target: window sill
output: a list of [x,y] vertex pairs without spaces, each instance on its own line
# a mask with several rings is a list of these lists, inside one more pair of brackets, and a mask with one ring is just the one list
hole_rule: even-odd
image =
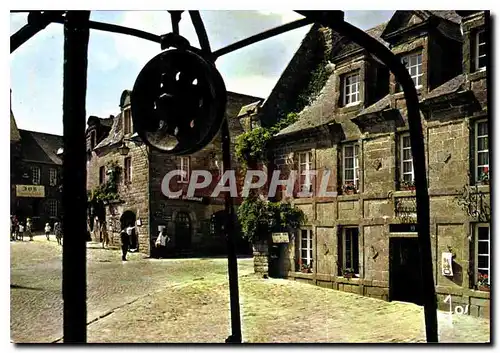
[[[393,94],[393,97],[396,99],[404,99],[404,91],[398,91]],[[420,96],[422,93],[423,87],[422,85],[418,87],[415,87],[416,91],[417,91],[417,95]]]
[[359,194],[339,194],[337,198],[339,202],[340,201],[357,200],[360,198]]
[[294,273],[294,277],[299,278],[313,279],[314,275],[314,273],[306,273],[298,271],[295,271]]
[[490,192],[490,185],[488,184],[483,184],[477,183],[473,186],[476,186],[479,192]]
[[336,282],[339,283],[346,283],[359,282],[361,278],[360,278],[358,274],[357,276],[353,277],[349,277],[339,276],[336,277]]
[[343,113],[353,112],[361,109],[362,107],[363,106],[361,101],[354,104],[343,105],[338,107],[339,111]]
[[468,74],[468,80],[473,81],[474,81],[487,78],[487,74],[486,67],[485,69],[472,72]]
[[416,190],[396,190],[398,191],[394,191],[393,195],[395,196],[393,197],[402,197],[415,196],[416,194]]

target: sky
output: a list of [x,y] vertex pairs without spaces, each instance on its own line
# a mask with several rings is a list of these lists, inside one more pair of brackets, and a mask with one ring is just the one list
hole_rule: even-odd
[[[63,25],[51,24],[10,55],[10,84],[12,91],[12,108],[18,127],[23,129],[62,135],[63,57]],[[124,89],[132,89],[136,78],[143,66],[162,50],[158,44],[126,35],[90,30],[86,114],[106,117],[119,113],[119,98]],[[267,97],[300,44],[310,25],[266,40],[225,55],[217,60],[217,67],[221,73],[228,90],[263,98]],[[212,50],[224,47],[237,41],[266,30],[302,18],[293,11],[275,12],[267,11],[211,10],[201,12]],[[170,17],[168,11],[91,11],[91,20],[127,26],[159,34],[171,32]],[[389,20],[394,11],[345,11],[345,20],[364,30]],[[193,46],[200,47],[189,16],[185,11],[180,22],[180,34],[187,38]],[[25,13],[10,14],[10,34],[14,33],[28,22]]]

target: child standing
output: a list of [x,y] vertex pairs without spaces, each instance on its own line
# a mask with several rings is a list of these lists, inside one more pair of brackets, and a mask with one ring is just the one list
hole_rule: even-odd
[[30,241],[33,241],[32,226],[31,220],[29,217],[26,222],[26,231],[30,239]]
[[50,234],[51,228],[49,223],[46,223],[45,228],[45,234],[48,241],[50,241]]
[[22,242],[24,239],[24,226],[20,221],[19,225],[19,229],[18,234],[19,234],[19,238]]

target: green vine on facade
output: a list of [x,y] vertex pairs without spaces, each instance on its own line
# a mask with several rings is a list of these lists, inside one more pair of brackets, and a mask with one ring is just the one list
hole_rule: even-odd
[[121,173],[121,168],[116,161],[112,161],[106,165],[106,173],[108,177],[106,181],[92,190],[88,192],[88,201],[93,202],[106,201],[106,202],[119,200],[120,198],[118,190],[119,177]]
[[245,237],[251,242],[253,241],[266,239],[271,232],[276,232],[299,228],[305,222],[306,218],[303,211],[287,202],[275,202],[265,201],[255,197],[249,197],[244,200],[238,209],[237,215]]
[[325,85],[331,73],[327,69],[328,61],[323,59],[318,65],[314,71],[312,71],[310,79],[308,84],[304,90],[299,94],[297,98],[297,102],[294,110],[299,112],[307,106],[313,103],[318,96]]
[[235,151],[235,155],[237,159],[245,170],[250,166],[259,163],[267,162],[267,146],[273,137],[281,130],[297,121],[298,117],[298,113],[289,113],[285,119],[281,119],[280,121],[270,128],[258,127],[239,136],[236,141]]
[[267,162],[267,147],[272,138],[281,130],[294,123],[298,120],[298,113],[306,106],[311,104],[319,95],[330,75],[327,69],[328,62],[323,59],[312,72],[307,86],[298,96],[295,104],[291,112],[287,113],[284,118],[279,119],[275,125],[269,128],[260,127],[247,132],[241,135],[237,138],[235,152],[236,157],[245,170],[250,166],[259,163],[263,163]]

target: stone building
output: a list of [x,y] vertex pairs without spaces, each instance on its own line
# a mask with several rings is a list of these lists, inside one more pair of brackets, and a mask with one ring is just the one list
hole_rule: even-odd
[[[104,202],[102,209],[98,205],[91,211],[92,215],[101,212],[115,244],[119,242],[119,231],[130,222],[136,224],[138,250],[149,254],[158,234],[159,226],[166,226],[172,240],[168,245],[173,254],[224,252],[226,243],[220,231],[216,231],[217,225],[212,220],[220,220],[220,211],[224,209],[224,199],[207,197],[207,193],[195,193],[193,197],[185,197],[192,170],[208,170],[215,176],[220,174],[222,166],[222,157],[220,133],[209,145],[202,150],[189,156],[175,157],[166,155],[151,149],[143,143],[134,131],[130,108],[130,91],[125,90],[120,97],[120,113],[108,118],[89,117],[87,124],[87,149],[88,153],[87,172],[87,188],[90,196],[106,189],[110,182],[115,183],[117,193]],[[229,92],[226,112],[233,146],[235,138],[244,131],[238,116],[242,107],[261,101],[260,98]],[[162,184],[167,173],[174,170],[186,171],[186,177],[174,177],[170,184],[170,190],[182,190],[182,196],[178,198],[167,198],[162,190]],[[234,159],[232,169],[238,169],[237,163]],[[214,178],[214,184],[219,179]]]
[[[286,179],[289,169],[297,170],[300,178],[297,186],[303,191],[313,193],[308,197],[298,197],[297,192],[289,199],[307,215],[307,222],[282,248],[283,275],[288,278],[381,299],[422,303],[413,169],[404,96],[394,77],[382,63],[359,46],[324,29],[312,27],[312,31],[322,31],[322,36],[308,35],[323,46],[328,63],[329,76],[318,97],[301,111],[297,122],[280,131],[273,141],[274,168],[282,171],[281,179]],[[453,306],[463,306],[472,315],[489,316],[489,288],[481,285],[479,276],[490,276],[490,222],[488,77],[488,12],[468,11],[397,11],[389,21],[366,31],[397,54],[407,66],[418,92],[424,135],[430,199],[431,235],[434,274],[439,308],[449,310],[445,298],[450,294]],[[300,49],[273,91],[274,96],[282,95],[289,101],[295,99],[288,85],[297,62],[315,61],[318,66],[321,58],[306,59]],[[321,197],[317,194],[321,178],[303,176],[310,170],[316,170],[319,176],[326,170],[331,171],[326,191],[337,192],[337,196]],[[261,110],[261,119],[270,120],[269,114],[281,115],[280,107],[268,99]],[[268,247],[260,245],[258,255],[267,255]],[[305,40],[301,47],[313,45]],[[287,199],[282,193],[278,198]]]
[[61,185],[62,181],[62,161],[60,157],[61,149],[63,145],[62,136],[18,129],[12,109],[10,115],[10,159],[11,193],[10,212],[15,215],[24,223],[28,217],[32,219],[32,231],[42,231],[46,222],[52,223],[62,215],[61,205],[62,199]]

